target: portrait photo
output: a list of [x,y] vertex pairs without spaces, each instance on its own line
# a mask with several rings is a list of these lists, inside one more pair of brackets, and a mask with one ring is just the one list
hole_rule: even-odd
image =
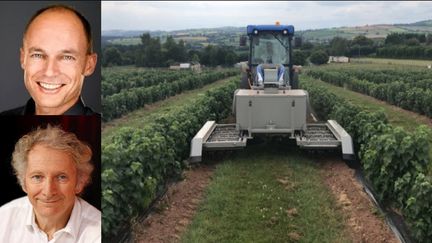
[[96,116],[7,116],[0,117],[1,127],[0,177],[3,190],[0,199],[0,242],[48,242],[42,239],[55,240],[55,242],[100,242],[101,234],[101,158],[100,117]]
[[92,115],[101,113],[101,101],[100,96],[101,84],[100,55],[101,33],[100,35],[101,21],[100,1],[43,1],[33,2],[29,1],[15,2],[10,1],[0,3],[0,29],[3,33],[0,38],[2,56],[0,60],[0,71],[3,75],[0,91],[0,115]]

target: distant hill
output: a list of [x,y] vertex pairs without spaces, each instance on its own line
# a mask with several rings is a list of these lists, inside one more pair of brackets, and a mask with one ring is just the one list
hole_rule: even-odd
[[421,21],[410,24],[398,24],[401,25],[416,26],[427,26],[432,27],[432,20],[423,20],[425,21]]
[[[246,26],[242,27],[228,27],[212,28],[190,29],[171,31],[156,31],[134,30],[108,30],[102,31],[102,40],[103,44],[109,44],[107,43],[128,45],[141,43],[139,37],[142,33],[149,32],[151,36],[155,36],[160,37],[163,42],[167,35],[171,35],[178,40],[183,40],[187,43],[198,48],[211,44],[216,45],[238,46],[240,36],[245,34]],[[339,27],[320,29],[301,30],[296,32],[296,36],[302,36],[305,41],[318,42],[327,42],[336,36],[351,39],[358,35],[363,35],[373,39],[383,39],[389,34],[393,32],[406,33],[423,33],[432,34],[432,20],[426,20],[408,24],[382,24],[348,27]]]
[[314,42],[318,42],[327,41],[331,39],[336,36],[339,36],[344,38],[351,39],[358,35],[364,35],[369,38],[374,39],[383,39],[389,34],[394,32],[403,33],[427,33],[432,34],[432,20],[427,20],[408,24],[384,24],[370,25],[351,27],[345,27],[331,28],[311,30],[297,31],[297,35],[302,36],[306,40]]
[[[150,32],[147,30],[120,30],[116,29],[118,30],[103,30],[102,32],[102,36],[121,37],[135,37],[140,35],[143,33]],[[166,33],[166,31],[150,31],[154,34],[157,34]]]
[[159,31],[137,30],[103,30],[102,32],[102,36],[121,37],[136,37],[142,34],[143,33],[149,32],[153,36],[176,35],[186,33],[194,34],[209,33],[218,33],[222,32],[231,33],[237,33],[244,32],[245,28],[246,27],[233,27],[228,26],[228,27],[209,28],[193,29],[189,29],[170,31]]

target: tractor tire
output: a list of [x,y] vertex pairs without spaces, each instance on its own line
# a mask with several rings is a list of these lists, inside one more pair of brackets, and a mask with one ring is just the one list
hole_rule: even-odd
[[298,72],[294,72],[293,75],[293,81],[291,85],[291,88],[294,89],[298,89],[299,87],[299,76]]
[[250,89],[250,86],[249,85],[247,73],[242,73],[242,75],[240,85],[240,89]]

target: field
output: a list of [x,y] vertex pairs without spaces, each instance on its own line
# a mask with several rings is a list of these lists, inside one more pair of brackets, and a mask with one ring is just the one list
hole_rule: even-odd
[[[374,58],[352,58],[351,61],[352,63],[365,64],[372,64],[391,65],[395,65],[400,68],[400,65],[409,66],[418,66],[423,68],[427,68],[428,66],[432,65],[432,61],[430,60],[414,60],[398,59],[394,59]],[[380,68],[384,66],[382,66],[377,67]]]
[[[243,151],[208,158],[213,168],[207,184],[202,184],[202,196],[192,196],[193,208],[171,227],[172,232],[158,237],[185,242],[268,242],[301,241],[351,242],[361,239],[366,242],[395,242],[394,236],[355,181],[353,173],[335,154],[321,154],[315,157],[299,151],[295,145],[279,141],[258,141]],[[239,76],[225,78],[235,73],[230,73],[192,87],[143,105],[122,113],[120,118],[113,117],[105,122],[102,134],[103,162],[103,187],[104,232],[118,232],[123,225],[136,221],[140,224],[138,217],[168,185],[182,178],[190,179],[182,171],[189,172],[183,161],[188,157],[190,140],[204,122],[211,119],[222,122],[230,113],[233,92],[238,84]],[[428,113],[419,106],[411,111],[393,105],[349,90],[351,84],[345,84],[344,78],[337,81],[342,87],[320,81],[326,75],[342,75],[360,78],[361,70],[367,73],[394,71],[402,68],[386,64],[379,65],[358,63],[349,65],[333,65],[308,69],[301,77],[302,87],[308,90],[314,110],[321,119],[334,118],[346,128],[354,138],[367,178],[371,181],[381,200],[398,209],[405,217],[410,228],[412,237],[420,241],[430,238],[431,194],[430,174],[431,168],[430,145],[431,135],[423,124],[431,126],[430,118],[419,115]],[[429,74],[415,67],[405,68],[399,74],[415,80],[427,80]],[[135,228],[134,238],[147,242],[152,237],[141,232],[152,232],[151,225],[146,228]],[[179,200],[160,207],[161,214],[183,201]],[[130,91],[141,89],[142,82],[134,81],[132,87],[119,89]],[[406,87],[427,91],[429,86],[420,86],[416,81]],[[113,84],[104,94],[108,97],[119,91]],[[163,83],[167,85],[183,78],[179,76]],[[158,85],[159,80],[144,88]],[[377,83],[369,80],[371,86]],[[429,85],[425,81],[420,85]],[[374,236],[369,238],[361,235]]]
[[[120,225],[118,223],[132,217],[145,209],[154,198],[155,194],[168,177],[177,175],[182,166],[180,162],[187,144],[181,144],[197,129],[198,125],[207,116],[213,116],[214,119],[226,113],[226,108],[228,104],[224,105],[222,99],[216,99],[225,92],[226,88],[215,85],[217,90],[212,93],[212,100],[201,97],[200,105],[196,105],[192,102],[189,106],[183,104],[180,108],[161,114],[153,121],[145,122],[146,113],[140,117],[141,121],[135,127],[126,120],[122,124],[115,126],[104,124],[104,127],[108,126],[112,129],[104,129],[102,133],[102,145],[104,152],[102,160],[103,166],[102,178],[104,186],[103,192],[104,224],[104,232],[118,230]],[[136,92],[144,92],[151,88],[151,97],[158,97],[147,101],[141,108],[134,106],[139,109],[146,109],[155,102],[187,90],[196,89],[225,77],[232,71],[228,70],[203,72],[198,74],[189,72],[185,73],[177,72],[173,75],[179,75],[177,79],[168,81],[167,75],[172,75],[171,71],[155,70],[135,70],[135,73],[126,68],[124,74],[136,81],[131,85],[117,89],[105,89],[107,98],[120,94],[136,96]],[[103,83],[112,84],[107,87],[116,87],[124,82],[116,78],[117,82],[112,80],[113,74],[108,71],[108,75],[103,78]],[[150,78],[137,78],[153,72],[156,76],[157,82]],[[164,127],[170,127],[178,140],[172,138]],[[111,110],[107,108],[102,115],[110,114]],[[113,107],[118,110],[118,105],[103,107]],[[116,69],[115,74],[121,73],[121,70]],[[178,119],[177,127],[173,122]],[[128,103],[121,105],[127,108]],[[132,101],[128,97],[125,102]],[[108,137],[106,130],[111,133]],[[114,95],[107,91],[114,91]],[[168,117],[170,112],[173,117]]]
[[125,38],[118,38],[108,41],[110,44],[117,45],[138,45],[142,43],[140,37],[129,37]]
[[183,71],[155,69],[153,70],[139,69],[131,71],[130,69],[122,70],[108,70],[103,72],[102,85],[103,121],[108,121],[121,116],[129,112],[144,106],[166,98],[182,92],[186,90],[196,89],[204,85],[235,74],[235,71],[229,69],[221,71],[212,70],[196,73],[187,70]]
[[356,66],[334,66],[311,70],[307,73],[314,77],[333,84],[339,86],[385,101],[393,105],[400,107],[404,109],[413,111],[419,114],[432,117],[432,109],[429,104],[432,104],[432,69],[419,68],[405,69],[400,69],[401,66],[387,68],[383,68],[378,66],[371,68]]
[[174,39],[177,41],[184,40],[182,41],[189,42],[207,42],[208,38],[204,36],[187,36],[183,37],[175,37]]

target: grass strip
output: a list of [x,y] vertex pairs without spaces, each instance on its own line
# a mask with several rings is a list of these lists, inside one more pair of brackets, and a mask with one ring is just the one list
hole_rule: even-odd
[[398,59],[378,58],[351,58],[351,62],[353,63],[366,64],[378,64],[393,65],[414,66],[418,66],[426,68],[429,66],[427,65],[432,65],[432,60],[423,60],[403,59]]
[[335,202],[327,188],[323,185],[318,166],[301,154],[294,145],[287,146],[279,143],[251,145],[233,157],[218,165],[213,179],[206,193],[206,199],[202,202],[192,223],[183,236],[181,242],[291,242],[295,241],[304,242],[349,242],[344,232],[343,218],[335,207]]

